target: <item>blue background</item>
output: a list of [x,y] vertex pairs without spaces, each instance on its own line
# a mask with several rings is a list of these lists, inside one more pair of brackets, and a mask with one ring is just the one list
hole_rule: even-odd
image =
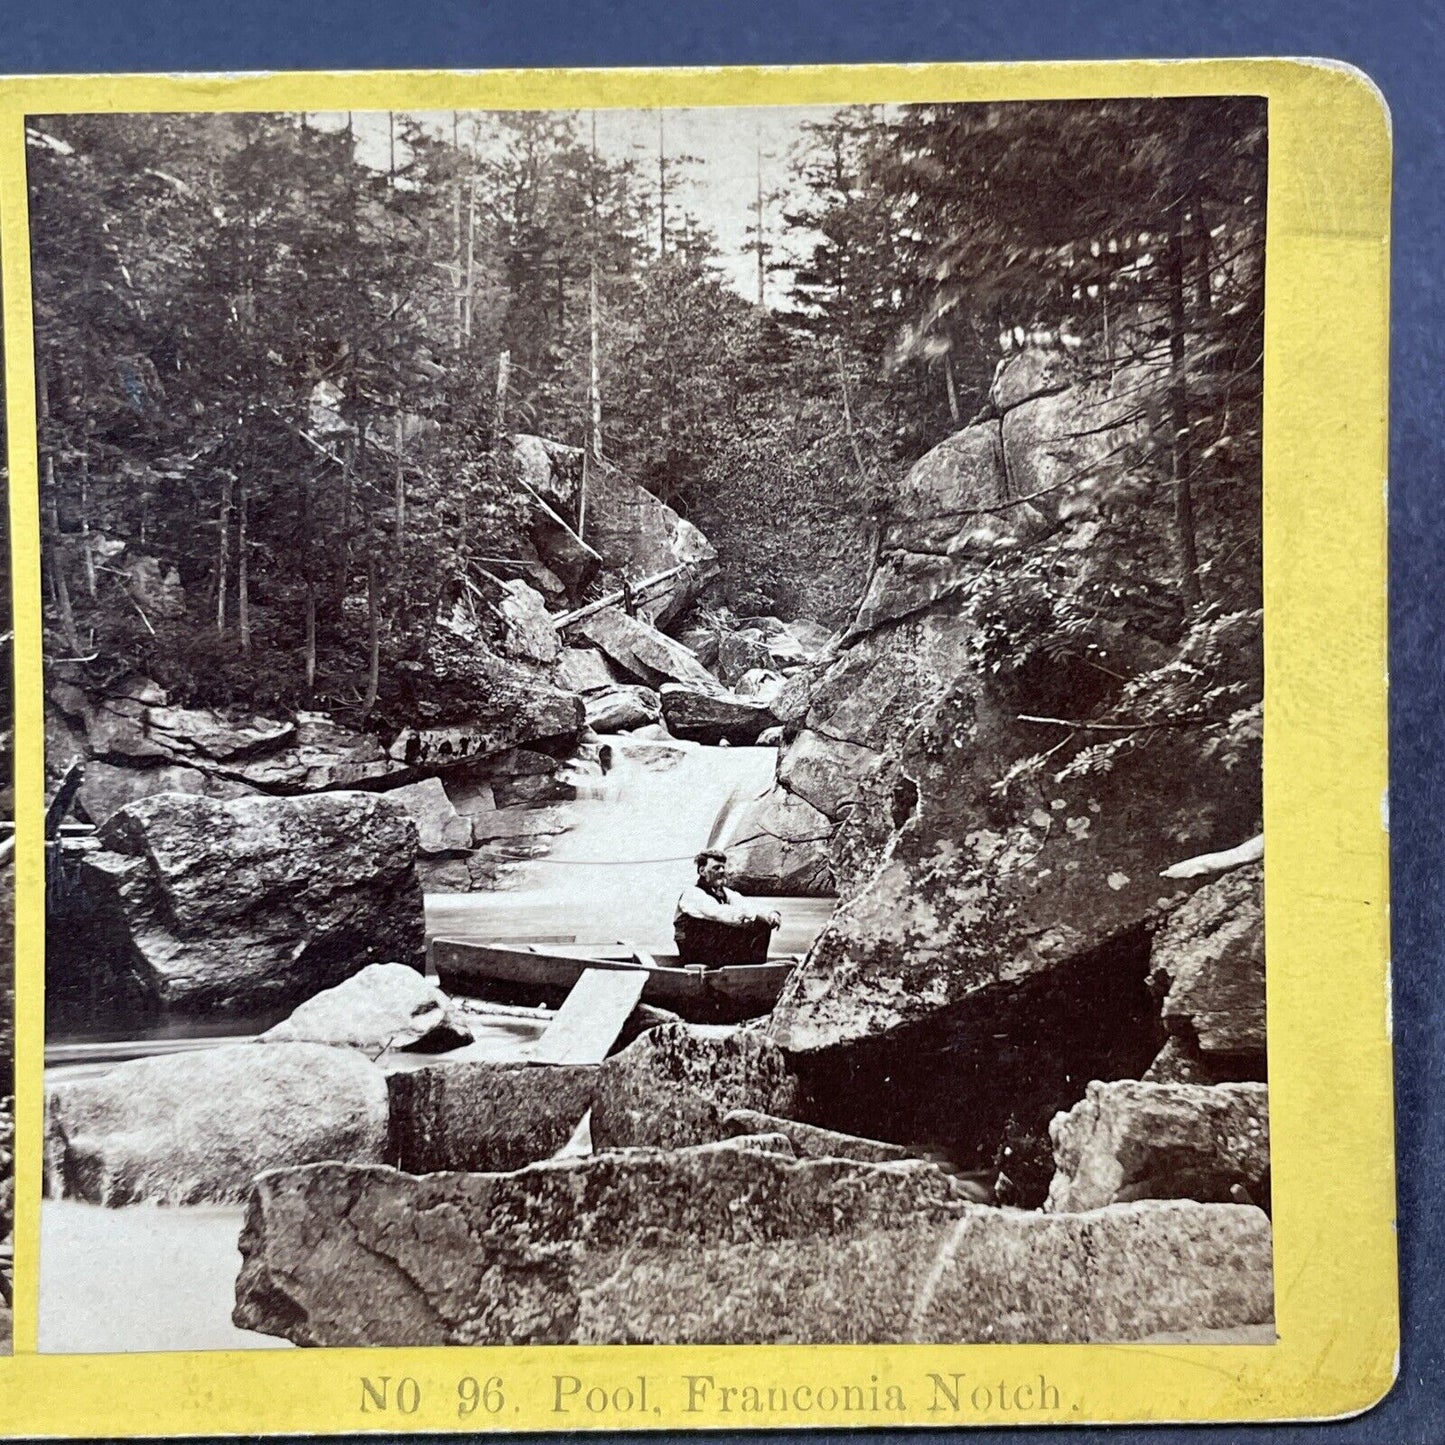
[[[1395,145],[1391,503],[1392,856],[1400,1226],[1405,1335],[1400,1383],[1384,1404],[1360,1419],[1328,1426],[1109,1432],[1114,1440],[1315,1440],[1433,1445],[1445,1441],[1445,1403],[1440,1399],[1445,1342],[1445,1213],[1438,1208],[1445,1171],[1445,1050],[1441,1040],[1442,851],[1439,815],[1445,799],[1445,754],[1441,750],[1442,650],[1441,588],[1445,530],[1439,489],[1445,474],[1441,393],[1445,206],[1444,10],[1427,0],[1390,7],[1356,3],[1130,0],[1092,6],[1038,0],[1024,8],[933,0],[737,3],[720,0],[576,0],[387,0],[230,0],[0,0],[0,72],[504,67],[1154,57],[1202,55],[1313,55],[1349,61],[1374,77],[1393,109]],[[972,1434],[1012,1442],[1060,1438],[1060,1432],[1031,1430]]]

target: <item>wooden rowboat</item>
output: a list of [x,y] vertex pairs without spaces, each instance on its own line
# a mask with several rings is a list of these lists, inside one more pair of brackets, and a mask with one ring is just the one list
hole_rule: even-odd
[[693,1022],[736,1023],[770,1012],[797,960],[788,956],[754,965],[726,965],[716,969],[684,968],[676,954],[651,954],[622,943],[616,947],[484,943],[470,940],[434,938],[429,945],[429,960],[444,991],[501,1002],[560,1005],[587,969],[643,971],[647,974],[641,1001],[672,1011]]

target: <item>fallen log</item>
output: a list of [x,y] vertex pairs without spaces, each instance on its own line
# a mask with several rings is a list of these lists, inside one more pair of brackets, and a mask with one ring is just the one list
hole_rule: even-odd
[[559,631],[605,608],[623,601],[630,595],[634,602],[646,601],[652,591],[662,583],[688,571],[691,563],[682,563],[663,572],[630,584],[571,612],[560,614],[552,620]]

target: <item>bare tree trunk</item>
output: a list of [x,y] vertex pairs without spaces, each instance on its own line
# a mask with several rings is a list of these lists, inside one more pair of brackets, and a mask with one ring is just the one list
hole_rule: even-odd
[[73,656],[80,656],[81,650],[68,585],[65,574],[53,457],[47,454],[44,468],[47,505],[51,536],[51,572],[54,594],[67,644]]
[[250,656],[251,646],[249,595],[248,526],[248,495],[246,485],[242,481],[238,501],[238,543],[237,566],[238,604],[238,623],[240,644],[243,655]]
[[96,577],[91,535],[89,508],[89,455],[87,434],[87,443],[80,460],[79,489],[79,504],[83,567],[87,594],[93,600],[96,596]]
[[218,638],[224,638],[226,632],[228,579],[229,569],[229,536],[233,494],[233,479],[229,474],[223,477],[218,527],[217,596],[216,626]]
[[1202,320],[1208,318],[1212,309],[1211,250],[1211,241],[1202,206],[1196,198],[1192,205],[1193,241],[1195,268],[1195,303],[1196,315]]
[[868,476],[854,428],[846,372],[844,366],[841,344],[834,348],[837,361],[846,432],[861,482],[866,490],[868,486]]
[[588,445],[594,458],[602,461],[602,406],[600,382],[600,325],[598,283],[598,217],[599,199],[596,192],[597,149],[595,109],[592,113],[592,155],[593,163],[590,193],[591,207],[591,236],[589,278],[589,434]]
[[763,231],[763,203],[761,138],[759,133],[756,145],[755,235],[756,257],[757,306],[761,311],[765,306],[765,253]]
[[955,426],[959,425],[962,419],[957,394],[954,370],[950,353],[946,353],[944,359],[944,369],[948,403],[952,422]]
[[356,437],[348,435],[343,444],[341,490],[341,541],[340,564],[337,591],[337,611],[339,615],[343,610],[348,589],[351,553],[352,499],[352,477],[356,448]]
[[583,447],[582,467],[576,514],[576,534],[579,540],[585,540],[586,504],[590,479],[591,453],[590,447]]
[[398,565],[402,557],[406,522],[406,507],[404,465],[404,420],[399,399],[395,417],[394,533],[393,548]]
[[376,564],[374,550],[367,548],[367,586],[369,654],[367,687],[362,707],[363,718],[368,717],[376,704],[379,692],[380,625],[377,590]]
[[470,339],[473,329],[475,270],[475,248],[476,178],[472,177],[469,191],[465,279],[465,291],[463,301],[463,334],[465,339]]
[[664,112],[659,108],[658,115],[658,161],[659,183],[659,258],[665,258],[667,250],[666,207],[666,170]]
[[455,109],[452,113],[452,135],[453,161],[456,168],[452,195],[453,209],[452,221],[453,227],[453,312],[454,346],[460,350],[463,335],[462,264],[462,182],[459,137],[459,114]]
[[1191,480],[1193,462],[1185,367],[1186,316],[1185,312],[1183,218],[1177,215],[1170,234],[1166,267],[1169,293],[1169,322],[1171,442],[1170,453],[1171,478],[1174,488],[1174,530],[1182,596],[1187,607],[1197,606],[1201,596],[1199,581]]
[[506,407],[510,368],[510,351],[504,350],[499,354],[497,376],[494,418],[494,445],[500,447],[505,433]]

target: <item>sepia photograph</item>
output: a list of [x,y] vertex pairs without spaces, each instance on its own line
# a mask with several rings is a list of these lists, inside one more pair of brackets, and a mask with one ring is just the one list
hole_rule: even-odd
[[45,1123],[37,1336],[43,1353],[510,1344],[1275,1342],[1264,952],[1262,459],[1267,150],[1265,99],[1200,97],[759,108],[28,115],[26,122],[43,580],[45,727]]

